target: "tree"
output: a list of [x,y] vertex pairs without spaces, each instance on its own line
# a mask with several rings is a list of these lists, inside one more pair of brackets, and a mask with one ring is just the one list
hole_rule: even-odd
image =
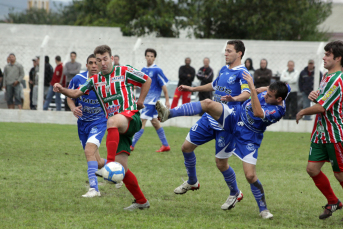
[[49,12],[49,14],[46,10],[42,9],[31,8],[26,10],[22,12],[17,12],[17,13],[12,9],[11,8],[9,14],[5,17],[5,21],[12,23],[31,24],[46,24],[50,25],[54,24],[58,24],[58,20],[59,16],[58,14],[54,12]]

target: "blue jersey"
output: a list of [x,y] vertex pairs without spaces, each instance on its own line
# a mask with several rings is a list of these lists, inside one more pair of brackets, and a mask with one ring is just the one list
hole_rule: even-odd
[[[102,119],[106,120],[106,116],[100,105],[96,95],[94,91],[90,91],[89,95],[83,95],[76,99],[75,98],[75,103],[78,105],[82,105],[82,114],[83,114],[79,119],[79,120],[86,121],[92,121]],[[87,71],[78,74],[71,79],[68,89],[78,89],[81,85],[85,84],[89,76]]]
[[251,104],[251,99],[248,100],[244,102],[241,108],[242,109],[240,113],[241,119],[245,126],[251,130],[258,133],[263,133],[266,129],[266,127],[280,120],[285,114],[286,108],[284,100],[282,106],[278,105],[274,105],[268,104],[265,101],[264,95],[268,92],[263,92],[258,95],[258,98],[260,102],[262,110],[263,110],[264,114],[264,118],[255,117],[253,113],[252,107]]
[[[213,100],[217,102],[232,105],[241,105],[243,102],[233,102],[221,101],[221,97],[226,95],[230,95],[233,97],[239,95],[245,91],[250,93],[250,89],[249,89],[247,81],[243,77],[243,71],[250,75],[249,71],[248,71],[244,65],[240,65],[229,70],[229,65],[226,65],[220,70],[219,75],[212,83],[213,90],[215,90]],[[222,130],[217,121],[210,116],[209,114],[205,113],[212,127],[217,130]]]
[[168,80],[164,74],[161,68],[160,68],[155,64],[151,65],[153,66],[147,67],[143,67],[141,71],[150,77],[152,81],[151,84],[149,91],[145,99],[144,104],[155,105],[156,103],[160,98],[162,90],[162,87],[168,83]]

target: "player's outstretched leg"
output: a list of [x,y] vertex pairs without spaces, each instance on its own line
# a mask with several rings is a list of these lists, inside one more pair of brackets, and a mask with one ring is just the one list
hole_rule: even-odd
[[144,129],[140,129],[138,132],[137,131],[133,137],[132,141],[132,145],[130,147],[131,151],[133,151],[135,146],[135,145],[143,134],[144,133]]
[[167,141],[163,127],[161,127],[157,130],[156,131],[160,140],[162,144],[161,148],[155,152],[165,152],[170,151],[170,147]]
[[98,162],[96,161],[90,161],[86,164],[88,164],[88,169],[87,171],[89,180],[90,188],[88,192],[84,195],[81,196],[84,197],[92,197],[101,196],[101,195],[98,188],[98,183],[97,178],[95,174],[95,173],[97,170],[98,166]]
[[187,173],[189,178],[188,181],[186,181],[181,185],[174,190],[174,193],[177,194],[183,194],[190,190],[194,191],[200,188],[200,185],[197,179],[196,172],[196,157],[194,153],[194,152],[187,153],[183,152],[184,157],[185,161],[184,163],[186,167]]
[[236,176],[234,171],[230,165],[229,169],[222,171],[222,173],[224,177],[224,179],[228,186],[230,190],[230,195],[227,199],[226,201],[221,207],[222,210],[229,210],[235,207],[235,204],[243,199],[243,194],[238,188],[236,180]]
[[193,102],[185,104],[170,110],[163,105],[160,101],[157,101],[156,104],[156,109],[158,113],[158,117],[161,122],[163,122],[170,118],[181,116],[191,116],[199,114],[203,111],[201,106],[201,102]]
[[142,210],[150,207],[150,205],[148,201],[145,197],[140,188],[138,184],[138,182],[134,174],[129,170],[128,169],[123,180],[124,183],[126,187],[134,197],[135,199],[133,203],[128,207],[124,208],[124,210],[127,210],[132,211],[138,209]]
[[251,190],[254,196],[260,211],[260,216],[264,219],[272,219],[273,217],[273,216],[269,211],[267,208],[263,186],[259,180],[256,181],[250,184]]

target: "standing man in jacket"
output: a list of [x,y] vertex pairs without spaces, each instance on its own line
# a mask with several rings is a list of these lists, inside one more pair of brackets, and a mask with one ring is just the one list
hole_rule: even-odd
[[[203,61],[204,65],[204,66],[200,68],[196,75],[197,77],[201,82],[201,86],[212,82],[213,80],[213,71],[211,67],[209,66],[210,60],[209,58],[205,57]],[[201,101],[205,99],[212,99],[212,91],[208,91],[210,92],[200,92],[198,93],[199,97],[199,101]]]
[[268,63],[266,59],[262,59],[260,63],[260,69],[257,69],[254,74],[254,79],[255,87],[257,88],[267,86],[269,86],[271,82],[272,72],[270,69],[267,69],[267,65]]
[[[191,60],[188,56],[185,60],[185,65],[181,66],[179,69],[179,78],[178,87],[181,85],[192,86],[192,83],[195,77],[195,70],[194,68],[190,66]],[[182,104],[189,103],[191,99],[191,92],[187,91],[179,91],[177,87],[174,94],[173,103],[172,101],[171,109],[175,108],[178,104],[179,99],[182,95]]]

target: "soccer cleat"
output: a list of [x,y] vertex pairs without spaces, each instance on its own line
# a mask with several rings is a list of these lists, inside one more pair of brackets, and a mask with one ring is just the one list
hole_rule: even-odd
[[134,151],[134,148],[131,144],[130,149],[132,151]]
[[100,197],[101,196],[100,192],[95,190],[95,188],[90,188],[88,192],[85,194],[81,196],[84,197],[90,198],[98,196]]
[[120,182],[115,184],[115,186],[118,190],[119,189],[123,186],[123,181]]
[[170,151],[170,146],[166,146],[162,145],[160,149],[155,152],[165,152]]
[[324,206],[323,207],[324,211],[319,217],[319,219],[325,219],[333,215],[331,214],[337,210],[341,210],[343,206],[342,202],[339,199],[338,202],[335,204],[328,204]]
[[142,210],[146,208],[150,208],[150,205],[148,199],[146,203],[142,204],[136,203],[136,200],[133,200],[135,201],[131,203],[133,204],[128,207],[124,208],[124,210],[132,211],[138,209]]
[[243,194],[240,190],[236,195],[230,195],[227,199],[226,201],[221,207],[222,210],[229,210],[233,208],[234,208],[236,203],[239,202],[243,199]]
[[102,177],[102,168],[98,170],[95,172],[95,174],[96,176],[101,177]]
[[273,215],[268,211],[270,210],[263,210],[265,211],[261,211],[259,215],[264,219],[273,219]]
[[158,113],[158,118],[160,122],[166,122],[164,121],[168,120],[168,117],[170,113],[169,109],[164,106],[160,101],[157,101],[156,104],[156,109]]
[[188,183],[186,180],[185,182],[174,190],[174,193],[177,194],[183,194],[190,190],[195,191],[193,190],[198,190],[200,187],[200,185],[198,181],[194,184],[192,185],[188,184]]

